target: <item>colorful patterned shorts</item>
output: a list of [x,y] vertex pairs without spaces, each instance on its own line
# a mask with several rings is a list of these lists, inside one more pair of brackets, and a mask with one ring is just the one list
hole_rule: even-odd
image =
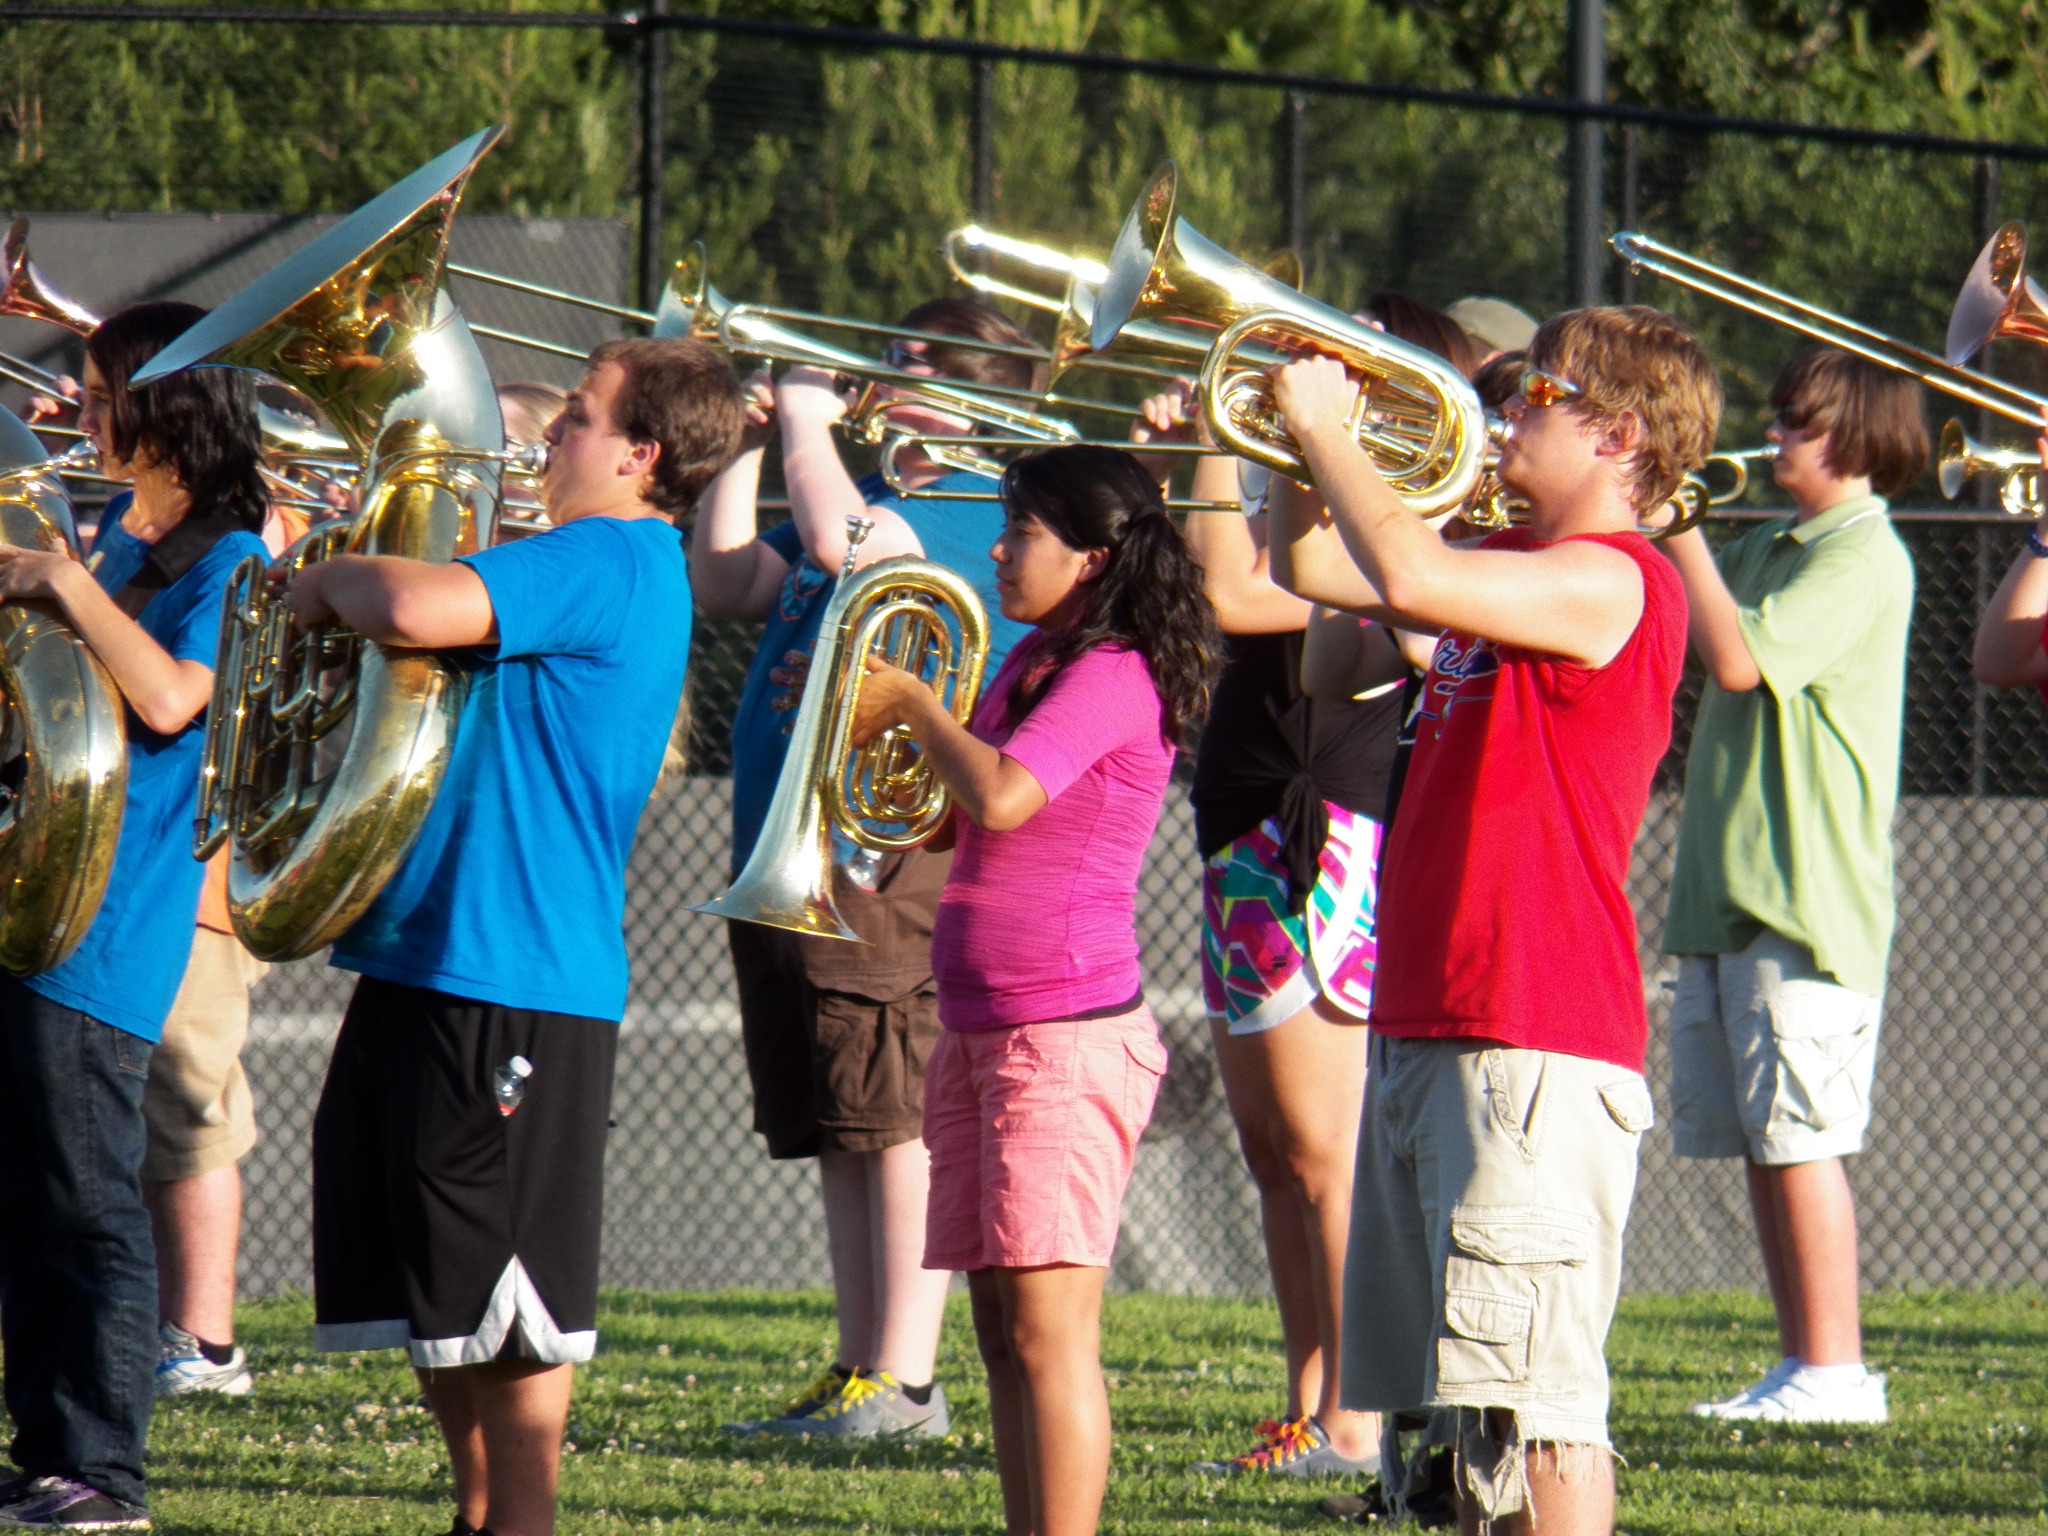
[[1376,820],[1326,803],[1331,831],[1320,858],[1320,874],[1302,915],[1288,911],[1288,884],[1277,822],[1271,818],[1206,861],[1203,879],[1203,985],[1208,1014],[1235,1036],[1270,1030],[1309,1006],[1319,994],[1361,1022],[1368,1016],[1376,957],[1375,911],[1382,828]]

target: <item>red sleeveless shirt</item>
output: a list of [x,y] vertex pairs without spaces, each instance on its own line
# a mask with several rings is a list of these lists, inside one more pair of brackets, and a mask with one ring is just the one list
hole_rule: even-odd
[[[1454,633],[1444,635],[1425,683],[1413,756],[1383,863],[1373,1028],[1400,1037],[1470,1037],[1606,1061],[1640,1072],[1648,1026],[1635,922],[1626,887],[1630,858],[1657,766],[1668,747],[1686,640],[1687,605],[1680,579],[1668,562],[1638,533],[1582,535],[1634,558],[1643,575],[1644,605],[1637,627],[1614,660],[1595,670],[1543,653]],[[1543,547],[1524,529],[1492,534],[1483,548],[1524,551]]]

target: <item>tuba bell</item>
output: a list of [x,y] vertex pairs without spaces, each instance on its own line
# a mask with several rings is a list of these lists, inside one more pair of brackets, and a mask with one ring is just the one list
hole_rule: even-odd
[[[0,603],[0,892],[0,967],[20,976],[47,970],[63,961],[83,938],[99,908],[113,864],[124,810],[127,773],[123,706],[118,690],[98,659],[46,600]],[[0,542],[22,549],[78,551],[71,504],[59,477],[65,465],[92,451],[82,443],[53,461],[30,430],[12,414],[0,409]]]
[[229,907],[235,931],[252,953],[268,961],[304,957],[330,942],[361,915],[398,867],[424,820],[449,759],[464,683],[456,665],[436,654],[369,643],[339,622],[294,630],[284,586],[300,569],[338,554],[381,554],[444,562],[489,544],[500,503],[503,429],[490,379],[473,337],[447,293],[442,263],[465,181],[502,129],[474,135],[396,184],[200,321],[135,376],[136,385],[191,366],[256,368],[294,387],[321,409],[363,468],[361,511],[307,533],[269,569],[255,556],[236,569],[224,598],[214,698],[209,712],[193,853],[201,859],[230,844]]
[[1487,432],[1481,403],[1463,375],[1440,358],[1300,293],[1259,267],[1230,254],[1194,230],[1177,212],[1177,168],[1170,160],[1155,172],[1127,217],[1110,256],[1109,273],[1096,296],[1089,344],[1101,351],[1133,320],[1180,322],[1214,332],[1197,384],[1197,400],[1219,448],[1301,481],[1310,479],[1306,464],[1281,422],[1266,372],[1273,353],[1335,355],[1364,380],[1350,430],[1409,510],[1427,518],[1464,504],[1483,476]]
[[908,556],[882,560],[853,573],[857,548],[872,524],[850,518],[850,543],[837,588],[825,611],[787,754],[759,838],[745,867],[722,895],[690,909],[811,935],[865,942],[845,921],[831,895],[835,830],[859,847],[883,853],[913,849],[938,832],[950,809],[950,797],[907,732],[892,729],[857,749],[850,742],[869,655],[875,655],[930,682],[954,718],[966,724],[976,704],[989,647],[989,620],[972,584],[942,565]]

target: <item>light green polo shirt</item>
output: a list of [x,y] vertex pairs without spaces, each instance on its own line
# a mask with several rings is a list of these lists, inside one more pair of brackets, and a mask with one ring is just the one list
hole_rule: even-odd
[[1907,643],[1915,582],[1910,556],[1888,521],[1884,499],[1869,496],[1838,504],[1801,525],[1790,518],[1768,522],[1732,541],[1718,556],[1719,569],[1739,608],[1740,629],[1764,681],[1758,688],[1735,694],[1707,681],[1690,749],[1677,856],[1662,950],[1675,955],[1726,954],[1747,946],[1764,926],[1810,947],[1819,968],[1854,990],[1881,996],[1895,917],[1891,825],[1897,798]]

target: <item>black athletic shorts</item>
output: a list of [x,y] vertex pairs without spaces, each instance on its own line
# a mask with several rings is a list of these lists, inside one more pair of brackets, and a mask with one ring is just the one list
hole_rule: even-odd
[[[368,977],[359,980],[339,1033],[313,1126],[314,1262],[317,1348],[338,1351],[407,1346],[417,1367],[453,1366],[513,1357],[559,1364],[590,1359],[594,1351],[603,1164],[618,1035],[615,1022],[495,1005]],[[495,1083],[515,1056],[531,1064],[512,1113],[505,1113]]]

